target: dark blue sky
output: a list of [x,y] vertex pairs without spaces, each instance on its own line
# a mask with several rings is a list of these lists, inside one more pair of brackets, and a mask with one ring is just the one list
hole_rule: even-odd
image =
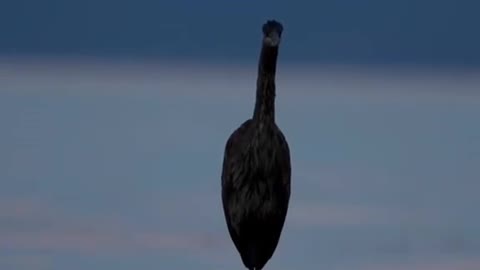
[[310,61],[318,63],[401,64],[417,65],[480,66],[480,39],[478,32],[480,2],[469,0],[448,1],[442,0],[381,0],[267,1],[232,1],[210,0],[197,1],[189,0],[166,1],[140,0],[135,1],[115,0],[84,0],[80,1],[66,0],[3,0],[0,9],[0,54],[14,55],[21,54],[37,54],[86,55],[116,57],[152,57],[189,60],[236,61],[255,59],[259,44],[260,26],[266,18],[277,18],[284,23],[286,33],[281,55],[285,61]]

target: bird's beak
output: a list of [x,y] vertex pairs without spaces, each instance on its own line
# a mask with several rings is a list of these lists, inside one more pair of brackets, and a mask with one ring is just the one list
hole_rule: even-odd
[[264,38],[264,42],[266,45],[274,47],[279,45],[280,41],[280,37],[278,33],[279,32],[274,31],[269,34],[269,35]]

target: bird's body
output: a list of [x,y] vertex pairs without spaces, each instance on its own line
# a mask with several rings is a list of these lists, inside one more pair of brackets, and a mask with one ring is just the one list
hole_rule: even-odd
[[282,26],[274,21],[268,21],[264,26],[264,39],[259,64],[259,73],[257,83],[257,97],[253,117],[245,122],[231,134],[226,142],[222,174],[222,200],[225,218],[230,236],[241,257],[243,264],[250,270],[261,270],[272,256],[278,244],[287,213],[290,195],[291,167],[289,146],[282,132],[275,122],[274,102],[275,94],[275,74],[279,43],[282,30]]

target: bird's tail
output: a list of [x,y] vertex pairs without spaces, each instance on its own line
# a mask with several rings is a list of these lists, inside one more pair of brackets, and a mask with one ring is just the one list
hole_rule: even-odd
[[246,256],[247,255],[245,259],[246,265],[249,265],[248,269],[251,270],[260,270],[263,268],[258,266],[260,264],[259,260],[260,258],[258,257],[259,255],[256,243],[252,242],[248,245],[247,252]]

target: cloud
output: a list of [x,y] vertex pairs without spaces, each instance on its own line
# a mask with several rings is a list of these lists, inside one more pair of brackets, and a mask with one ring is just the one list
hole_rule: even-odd
[[[387,190],[388,182],[383,181],[382,173],[373,169],[359,168],[346,163],[344,167],[332,166],[319,166],[303,163],[298,165],[294,178],[302,182],[295,189],[297,193],[302,193],[303,200],[292,200],[288,216],[288,221],[299,227],[338,226],[354,226],[400,224],[405,224],[413,212],[389,204],[381,205],[377,200],[365,200],[369,195],[381,190]],[[355,203],[360,201],[364,204]],[[373,191],[371,187],[376,187]]]
[[305,227],[332,226],[352,226],[373,225],[396,224],[394,223],[404,222],[408,216],[404,213],[400,213],[392,209],[370,206],[366,206],[350,204],[339,204],[312,202],[293,202],[289,210],[288,218],[288,222],[294,226],[302,228]]
[[[39,203],[31,200],[13,199],[8,200],[0,200],[0,219],[5,219],[9,218],[14,219],[18,219],[29,218],[37,216],[41,212],[46,210],[40,208]],[[45,215],[45,212],[41,213]]]
[[[143,95],[187,96],[209,100],[213,97],[238,103],[240,97],[247,102],[247,98],[251,98],[255,86],[256,74],[255,66],[215,65],[204,65],[192,63],[170,63],[118,61],[107,62],[94,59],[64,59],[54,58],[22,59],[8,58],[0,62],[0,90],[5,91],[17,91],[33,93],[52,92],[58,94],[91,95]],[[327,66],[286,66],[278,71],[278,88],[284,98],[279,98],[279,103],[313,102],[316,104],[332,102],[328,97],[336,99],[363,99],[367,101],[397,101],[441,100],[450,102],[457,97],[463,102],[480,102],[480,97],[477,90],[480,83],[478,72],[467,73],[449,71],[435,72],[375,69]],[[323,95],[322,99],[310,97],[319,95]]]
[[65,228],[65,231],[48,231],[13,233],[0,233],[1,242],[0,249],[11,250],[36,251],[71,251],[83,253],[118,253],[147,250],[154,250],[189,251],[194,252],[218,248],[218,242],[214,236],[200,233],[174,233],[152,232],[140,232],[124,230],[111,231],[103,230],[81,231]]
[[[23,251],[66,251],[91,254],[102,253],[126,253],[138,251],[160,250],[189,252],[193,254],[210,250],[220,250],[226,242],[220,239],[219,235],[200,231],[179,231],[143,230],[134,226],[128,226],[125,222],[111,218],[80,217],[72,213],[68,213],[57,210],[45,203],[36,203],[26,200],[2,200],[0,211],[0,250]],[[11,224],[11,226],[5,226],[1,224]],[[26,222],[30,226],[24,226]]]
[[33,270],[31,269],[39,270],[43,270],[52,269],[52,261],[50,257],[46,255],[35,255],[31,254],[13,255],[6,255],[2,254],[0,257],[0,268],[6,270],[10,269],[21,270]]
[[419,262],[406,263],[392,263],[372,264],[367,266],[356,268],[363,270],[383,270],[387,269],[390,270],[476,270],[480,269],[480,258],[476,257],[472,257],[474,258],[454,259],[436,258],[428,260],[423,260]]

